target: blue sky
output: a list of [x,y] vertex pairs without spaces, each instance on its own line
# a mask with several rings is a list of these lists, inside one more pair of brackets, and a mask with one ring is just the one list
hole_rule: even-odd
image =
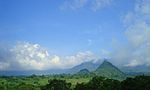
[[[136,35],[132,31],[130,27],[134,27],[137,23],[136,19],[139,20],[138,16],[143,15],[142,17],[148,17],[144,14],[148,14],[144,12],[149,12],[149,0],[0,0],[0,44],[7,43],[10,45],[19,42],[26,42],[27,45],[33,45],[33,48],[36,48],[36,44],[38,44],[42,47],[46,48],[47,51],[51,54],[61,56],[74,55],[78,56],[77,52],[84,52],[89,53],[89,51],[100,57],[104,58],[105,55],[101,55],[104,53],[108,53],[113,51],[117,51],[116,49],[114,50],[114,42],[119,42],[119,45],[122,45],[126,47],[118,46],[124,48],[131,47],[132,42],[138,44],[134,41],[139,41],[138,43],[145,40],[150,37],[146,37],[146,39],[132,40],[134,38],[130,35]],[[145,24],[149,20],[142,19]],[[147,25],[143,24],[144,28]],[[135,18],[133,17],[135,13]],[[131,44],[129,43],[131,39]],[[124,56],[127,57],[125,53]],[[126,24],[130,23],[131,25]],[[140,6],[141,3],[141,8]],[[113,61],[116,62],[118,61]]]
[[55,52],[60,54],[65,52],[67,54],[85,50],[91,50],[95,52],[99,52],[102,49],[111,49],[112,38],[113,39],[125,40],[123,34],[124,36],[124,31],[122,23],[121,18],[132,6],[133,2],[130,0],[121,1],[117,0],[108,6],[106,6],[96,11],[92,11],[90,1],[87,6],[86,4],[84,7],[73,10],[71,8],[67,7],[63,10],[59,9],[64,6],[64,2],[72,2],[68,0],[57,0],[59,1],[53,0],[12,0],[1,0],[0,3],[0,23],[1,31],[0,40],[3,41],[15,42],[18,41],[26,41],[40,44],[41,45],[47,47],[51,50],[51,48]]

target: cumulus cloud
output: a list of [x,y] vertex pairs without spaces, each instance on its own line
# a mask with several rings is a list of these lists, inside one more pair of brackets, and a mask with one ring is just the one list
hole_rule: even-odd
[[87,8],[94,10],[92,11],[96,11],[103,8],[111,5],[113,1],[114,0],[67,0],[63,3],[64,4],[60,6],[61,11],[62,10],[66,9],[70,9],[74,10],[83,8],[84,7],[89,7]]
[[49,69],[64,68],[69,68],[76,65],[81,63],[85,61],[91,60],[96,58],[92,52],[88,51],[82,52],[78,52],[77,54],[70,56],[66,56],[62,57],[57,55],[50,55],[46,49],[42,47],[38,44],[34,44],[26,42],[18,42],[17,44],[10,48],[6,49],[0,49],[0,70],[45,70]]
[[133,66],[146,65],[150,65],[150,32],[150,0],[137,0],[135,6],[134,10],[126,14],[124,19],[123,21],[125,25],[126,29],[125,34],[126,35],[129,42],[128,41],[128,45],[124,46],[121,46],[117,51],[116,49],[116,54],[112,56],[112,57],[118,61],[124,61],[120,63],[124,64],[126,66]]

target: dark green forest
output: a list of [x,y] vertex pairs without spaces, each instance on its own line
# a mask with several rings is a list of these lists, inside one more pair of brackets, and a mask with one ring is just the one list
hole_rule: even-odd
[[146,76],[142,75],[142,76],[131,77],[127,77],[127,78],[123,80],[119,80],[111,79],[100,76],[95,76],[91,78],[87,77],[80,77],[69,75],[61,75],[43,76],[45,75],[39,76],[34,75],[30,76],[15,76],[1,76],[0,79],[0,90],[150,90],[150,76]]

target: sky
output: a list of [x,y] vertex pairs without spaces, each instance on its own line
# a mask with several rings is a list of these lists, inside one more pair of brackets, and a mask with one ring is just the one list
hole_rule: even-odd
[[144,65],[149,66],[150,64],[150,55],[149,57],[150,49],[150,0],[0,0],[0,70],[41,70],[57,68],[70,68],[83,62],[90,61],[94,61],[98,59],[109,58],[113,64],[122,66],[131,67],[140,65]]

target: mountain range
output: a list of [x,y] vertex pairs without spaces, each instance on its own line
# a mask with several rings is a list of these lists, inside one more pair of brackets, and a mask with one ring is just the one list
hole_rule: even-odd
[[[128,67],[119,67],[119,68],[115,66],[111,63],[104,59],[105,60],[98,60],[95,62],[94,63],[92,59],[92,61],[84,62],[80,64],[69,69],[53,69],[41,71],[32,71],[34,70],[30,71],[0,71],[0,75],[9,75],[7,76],[16,75],[30,75],[35,74],[39,75],[48,74],[60,74],[64,73],[69,74],[67,73],[71,74],[75,74],[80,72],[80,73],[84,72],[85,73],[90,72],[94,73],[98,75],[109,77],[114,77],[112,78],[119,77],[124,77],[124,73],[126,73],[128,75],[141,75],[143,74],[150,75],[150,67],[148,66],[144,66]],[[102,62],[103,61],[105,62]]]
[[100,62],[96,62],[88,61],[89,62],[84,62],[78,65],[73,67],[73,68],[68,69],[68,73],[74,74],[78,72],[83,69],[86,69],[90,71],[90,72],[96,70],[96,69],[100,64]]
[[[142,65],[141,66],[129,67],[121,66],[123,67],[118,67],[116,68],[123,72],[127,74],[128,75],[141,75],[145,74],[146,75],[150,75],[150,66],[146,66]],[[102,62],[98,61],[96,62],[88,61],[90,62],[85,62],[78,65],[68,70],[70,74],[71,72],[73,74],[79,72],[80,70],[85,69],[89,70],[91,73],[91,71],[95,71],[98,67],[102,67],[103,65]],[[104,60],[100,60],[105,62],[103,62],[105,65],[106,62],[110,64],[110,66],[112,66],[110,62],[108,62],[105,58]],[[102,66],[99,65],[101,65],[102,63]]]
[[[104,60],[103,63],[102,62],[99,66],[98,64],[98,68],[96,65],[95,67],[91,69],[91,66],[90,67],[90,71],[89,69],[88,71],[89,67],[85,68],[87,67],[83,67],[81,66],[93,65],[95,65],[95,63],[91,64],[89,62],[87,63],[83,63],[85,64],[81,63],[83,64],[76,66],[78,67],[72,68],[75,69],[77,68],[78,70],[80,66],[81,69],[81,67],[83,68],[85,69],[82,69],[75,74],[74,75],[85,77],[83,76],[91,76],[89,77],[97,76],[101,76],[114,79],[121,80],[125,79],[126,78],[126,74],[124,73],[119,69],[111,63],[106,60]],[[86,64],[88,65],[85,65]],[[95,68],[97,69],[94,69]]]

